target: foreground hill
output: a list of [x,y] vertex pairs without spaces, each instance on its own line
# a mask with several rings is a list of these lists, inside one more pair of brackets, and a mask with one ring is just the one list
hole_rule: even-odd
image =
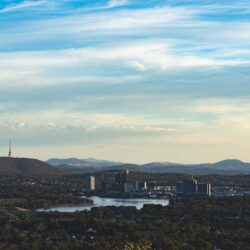
[[34,159],[22,158],[16,158],[0,157],[0,174],[12,174],[17,173],[29,175],[41,175],[45,176],[56,175],[62,175],[63,173],[64,172],[42,161]]

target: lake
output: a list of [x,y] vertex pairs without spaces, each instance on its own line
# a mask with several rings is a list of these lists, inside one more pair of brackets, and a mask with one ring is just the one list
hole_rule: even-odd
[[39,209],[36,211],[41,212],[51,212],[55,211],[62,212],[70,212],[83,211],[87,211],[91,209],[92,207],[109,206],[134,206],[138,209],[142,208],[144,204],[160,204],[164,206],[166,206],[170,203],[168,199],[153,199],[133,198],[108,198],[93,196],[90,197],[86,197],[89,199],[93,200],[93,205],[76,205],[62,206],[58,206],[46,209]]

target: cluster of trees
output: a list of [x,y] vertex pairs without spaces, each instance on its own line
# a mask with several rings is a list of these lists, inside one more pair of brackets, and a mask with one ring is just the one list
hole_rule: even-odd
[[60,213],[56,212],[44,213],[22,213],[18,214],[0,213],[0,249],[88,249],[103,250],[107,249],[128,250],[148,250],[155,249],[159,250],[178,249],[206,249],[210,250],[217,248],[225,250],[244,249],[250,249],[250,197],[203,198],[199,197],[186,197],[168,206],[154,205],[145,205],[140,211],[133,207],[95,207],[90,211],[71,213]]
[[[93,207],[91,211],[71,213],[46,212],[42,213],[31,212],[36,208],[72,203],[76,204],[89,202],[88,200],[74,195],[84,187],[84,176],[61,176],[47,177],[13,174],[0,176],[0,249],[12,250],[19,249],[58,249],[62,250],[66,249],[123,250],[152,250],[207,249],[212,250],[216,248],[224,250],[239,249],[250,249],[250,197],[224,197],[220,198],[192,197],[185,197],[176,200],[167,207],[159,205],[145,205],[140,211],[133,207]],[[243,188],[249,186],[250,176],[200,176],[198,180],[210,181],[214,184],[239,185]],[[186,176],[174,174],[166,175],[135,173],[131,173],[131,178],[149,181],[171,185],[177,180]],[[111,182],[114,177],[114,172],[107,172],[105,178]],[[15,207],[28,208],[30,212],[22,212],[14,210]],[[96,177],[101,180],[103,173]]]
[[69,204],[78,204],[89,203],[90,201],[86,199],[82,199],[81,197],[74,195],[76,190],[81,190],[83,186],[81,180],[76,180],[61,176],[55,176],[45,177],[41,176],[14,174],[9,175],[0,175],[0,209],[3,210],[15,209],[13,208],[18,207],[29,209],[45,208],[51,206]]

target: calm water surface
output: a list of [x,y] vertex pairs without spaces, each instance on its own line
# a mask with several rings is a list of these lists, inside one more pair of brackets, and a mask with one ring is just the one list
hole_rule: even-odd
[[142,199],[132,198],[134,199],[128,198],[106,198],[94,196],[91,197],[87,197],[92,200],[93,200],[94,204],[92,205],[81,205],[61,206],[54,207],[47,209],[40,209],[36,210],[39,212],[44,211],[51,212],[49,211],[67,212],[71,212],[89,210],[93,207],[108,206],[136,206],[137,210],[142,208],[144,204],[160,204],[164,206],[168,205],[169,203],[168,199]]

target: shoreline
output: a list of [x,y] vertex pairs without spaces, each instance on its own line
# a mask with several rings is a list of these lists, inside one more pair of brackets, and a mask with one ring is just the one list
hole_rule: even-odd
[[96,197],[103,198],[120,199],[137,199],[154,200],[168,200],[171,198],[169,197],[152,197],[144,196],[146,197],[138,196],[119,196],[107,195],[94,194],[90,195],[85,195],[82,197],[87,198]]
[[59,205],[61,204],[56,205],[43,208],[38,208],[33,211],[38,212],[44,212],[42,211],[37,211],[40,210],[46,210],[54,208],[67,207],[73,206],[75,207],[88,206],[92,206],[96,205],[93,203],[89,203],[75,204],[71,203],[73,204],[68,203],[70,204],[65,204]]

